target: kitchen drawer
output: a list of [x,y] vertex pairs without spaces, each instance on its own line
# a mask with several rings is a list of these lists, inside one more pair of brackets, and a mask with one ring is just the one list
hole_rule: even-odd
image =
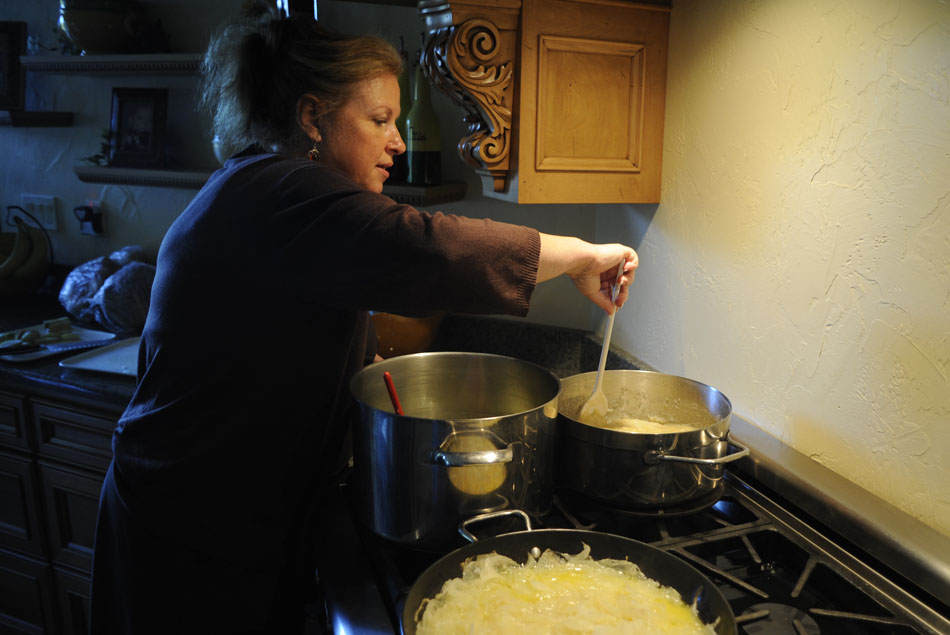
[[53,573],[57,598],[57,611],[59,618],[60,632],[64,635],[88,635],[89,600],[90,594],[90,577],[55,567]]
[[55,633],[55,628],[44,628],[44,625],[55,625],[54,597],[51,570],[47,564],[0,550],[0,620],[0,633],[32,634]]
[[25,400],[18,396],[0,392],[0,446],[21,450],[30,450],[31,437],[26,430]]
[[34,464],[32,460],[6,451],[0,451],[0,545],[42,557],[45,553],[38,499]]
[[43,498],[48,518],[48,526],[51,557],[54,563],[73,567],[85,572],[91,571],[92,557],[100,491],[103,477],[97,474],[65,468],[40,461],[39,467]]
[[117,420],[100,414],[62,407],[38,400],[33,400],[33,425],[36,437],[36,450],[40,457],[49,458],[100,471],[104,476],[112,456],[111,445],[112,433]]

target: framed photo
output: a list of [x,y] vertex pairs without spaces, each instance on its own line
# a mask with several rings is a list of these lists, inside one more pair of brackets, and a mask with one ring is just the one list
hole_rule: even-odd
[[19,57],[26,52],[27,26],[25,22],[3,21],[0,24],[0,110],[20,110],[24,109],[25,85],[25,79]]
[[164,162],[167,101],[167,89],[135,88],[113,88],[110,128],[110,149],[109,164],[117,166],[148,167],[162,167]]

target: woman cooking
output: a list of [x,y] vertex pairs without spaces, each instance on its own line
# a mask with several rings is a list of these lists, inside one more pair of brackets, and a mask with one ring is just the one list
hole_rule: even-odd
[[625,262],[616,306],[623,305],[638,262],[634,249],[618,244],[596,245],[519,226],[415,210],[380,194],[394,156],[406,150],[398,132],[400,56],[384,40],[331,34],[311,19],[265,17],[229,24],[212,41],[203,66],[203,100],[214,115],[214,133],[244,150],[227,160],[173,224],[162,242],[139,358],[137,390],[113,433],[114,459],[102,489],[92,583],[91,626],[92,633],[301,633],[304,605],[315,579],[309,548],[309,518],[318,513],[320,490],[347,461],[348,381],[373,355],[368,310],[408,313],[441,311],[525,315],[534,285],[566,273],[582,294],[609,313],[616,308],[607,294],[620,262]]

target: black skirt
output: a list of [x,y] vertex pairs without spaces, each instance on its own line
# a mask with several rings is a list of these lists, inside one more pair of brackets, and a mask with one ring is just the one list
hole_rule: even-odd
[[302,544],[296,555],[270,569],[253,570],[201,553],[151,531],[130,514],[119,493],[114,466],[110,466],[102,487],[95,541],[90,606],[90,634],[97,635],[201,634],[220,633],[247,634],[302,633],[304,628],[304,606],[315,589],[314,570]]

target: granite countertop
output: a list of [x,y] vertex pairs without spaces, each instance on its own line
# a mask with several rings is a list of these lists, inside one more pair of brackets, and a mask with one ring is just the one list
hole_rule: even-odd
[[[428,350],[477,352],[504,355],[521,359],[540,365],[561,378],[584,372],[596,371],[602,343],[587,331],[542,325],[512,319],[455,315],[447,315]],[[70,357],[70,352],[31,361],[17,362],[0,360],[0,381],[8,385],[96,404],[109,410],[124,409],[136,387],[134,377],[63,368],[58,365],[61,360]],[[37,294],[5,304],[0,310],[0,332],[42,323],[44,320],[66,316],[66,312],[52,294]],[[621,350],[612,348],[607,361],[607,369],[641,369],[647,366]],[[91,328],[101,328],[94,325],[82,325]]]
[[[0,381],[9,386],[20,388],[32,393],[44,393],[62,399],[71,399],[112,411],[121,412],[130,399],[135,387],[135,381],[133,377],[62,368],[58,365],[60,361],[80,352],[66,353],[29,361],[10,361],[0,360]],[[0,310],[0,332],[41,324],[45,320],[67,316],[66,312],[54,296],[38,294],[17,299],[5,304]],[[80,325],[100,330],[97,325]]]

